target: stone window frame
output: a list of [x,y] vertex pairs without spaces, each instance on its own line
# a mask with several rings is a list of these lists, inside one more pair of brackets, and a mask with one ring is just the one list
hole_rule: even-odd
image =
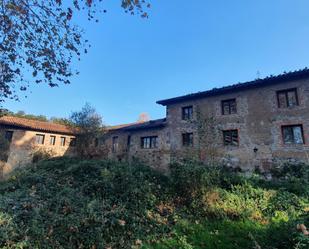
[[50,138],[49,145],[54,146],[55,146],[56,142],[56,136],[54,135],[50,135]]
[[35,139],[36,144],[39,145],[44,145],[45,141],[45,134],[36,134]]
[[[306,143],[304,131],[304,127],[303,124],[299,123],[297,124],[291,124],[285,125],[281,125],[281,132],[282,144],[286,146],[301,145],[299,146],[304,145],[306,144]],[[284,138],[284,129],[287,128],[293,128],[295,127],[300,127],[301,131],[301,135],[302,141],[304,143],[295,143],[294,130],[293,132],[293,136],[292,134],[294,142],[292,143],[287,143]]]
[[[158,148],[158,136],[144,136],[146,137],[141,137],[141,148],[144,149],[154,149]],[[145,142],[148,141],[150,142]]]
[[64,147],[65,145],[66,147],[66,137],[62,136],[60,138],[60,146]]
[[[237,99],[235,98],[231,98],[229,99],[221,100],[221,114],[226,116],[227,115],[232,115],[237,114]],[[229,108],[229,109],[228,113],[225,113],[225,107],[224,109],[225,103],[227,103]],[[235,103],[235,112],[232,112],[231,102],[232,104],[232,102]]]
[[184,132],[186,133],[182,133],[182,146],[185,147],[193,147],[194,143],[194,136],[193,132]]
[[193,105],[187,105],[189,106],[185,106],[181,108],[182,121],[183,120],[192,120],[193,118]]
[[[277,100],[277,104],[278,108],[282,109],[287,108],[291,108],[297,106],[299,106],[299,104],[298,89],[296,88],[288,88],[290,89],[286,89],[280,90],[276,92]],[[296,104],[297,105],[290,105],[289,102],[288,94],[289,92],[293,92],[295,94]],[[284,94],[285,95],[286,107],[281,106],[280,102],[280,98],[279,96],[280,94]]]
[[[239,129],[230,129],[226,130],[222,130],[223,140],[223,144],[224,146],[228,146],[239,147],[240,143],[239,133]],[[233,144],[233,132],[237,132],[237,144]],[[226,143],[226,136],[229,132],[230,134],[230,135],[232,138],[231,142],[230,143]]]

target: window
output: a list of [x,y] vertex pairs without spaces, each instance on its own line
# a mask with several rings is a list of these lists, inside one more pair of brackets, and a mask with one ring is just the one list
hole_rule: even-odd
[[141,148],[146,149],[157,148],[157,138],[159,137],[155,136],[150,136],[152,137],[142,137],[141,140]]
[[284,144],[304,144],[304,140],[303,129],[302,125],[290,125],[288,126],[282,126],[282,130],[283,140]]
[[75,147],[76,145],[76,139],[74,138],[70,138],[70,145],[71,147]]
[[117,152],[118,150],[118,136],[116,136],[112,138],[112,152]]
[[290,89],[279,91],[277,92],[278,106],[280,108],[285,108],[289,107],[298,106],[299,105],[298,101],[297,90],[295,87],[294,89]]
[[182,136],[182,142],[183,146],[193,146],[193,133],[183,133]]
[[236,99],[228,99],[230,100],[226,100],[222,101],[222,115],[225,115],[236,114],[237,112]]
[[129,149],[131,145],[131,138],[130,134],[127,138],[127,148]]
[[56,136],[50,136],[50,145],[54,146],[56,141]]
[[193,107],[191,106],[186,106],[188,107],[183,107],[182,110],[182,119],[185,120],[191,120],[193,117]]
[[45,135],[40,134],[36,134],[36,144],[39,144],[43,145],[44,144],[45,136]]
[[61,138],[60,144],[61,146],[65,146],[66,142],[66,137],[61,137],[60,140]]
[[6,131],[5,133],[5,137],[10,143],[12,141],[13,135],[13,131]]
[[238,130],[226,130],[228,131],[223,131],[223,135],[224,145],[227,146],[238,146],[239,144]]

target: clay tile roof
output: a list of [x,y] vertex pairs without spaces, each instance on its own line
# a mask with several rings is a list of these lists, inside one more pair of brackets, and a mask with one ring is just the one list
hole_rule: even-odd
[[11,116],[5,116],[0,118],[0,126],[10,126],[16,128],[28,130],[38,131],[56,133],[72,135],[74,134],[73,130],[67,126],[50,122],[47,122],[22,118]]
[[164,118],[162,119],[153,120],[142,122],[138,122],[130,124],[115,126],[113,127],[117,127],[111,130],[124,131],[129,131],[145,129],[160,128],[164,127],[166,124],[166,118]]
[[298,80],[306,78],[309,78],[309,68],[304,68],[306,69],[295,71],[289,72],[285,72],[282,74],[274,76],[272,75],[262,79],[258,79],[251,81],[240,83],[235,84],[219,88],[214,88],[210,90],[194,93],[186,95],[168,99],[157,101],[158,104],[165,105],[182,102],[183,101],[192,100],[202,98],[219,95],[233,92],[256,88],[275,84],[284,82],[285,81]]

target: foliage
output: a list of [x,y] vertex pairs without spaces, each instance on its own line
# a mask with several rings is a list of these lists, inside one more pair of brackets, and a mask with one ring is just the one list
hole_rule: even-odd
[[28,248],[105,248],[109,246],[113,248],[129,248],[139,239],[148,235],[164,232],[167,228],[158,224],[152,219],[147,217],[148,212],[156,212],[155,207],[159,201],[166,178],[148,168],[138,165],[129,165],[117,163],[92,161],[80,161],[72,159],[46,160],[22,170],[8,181],[0,186],[1,199],[0,211],[2,220],[0,224],[0,247],[16,248],[18,243],[23,244]]
[[59,158],[42,161],[19,170],[5,182],[0,183],[0,248],[150,248],[182,248],[186,249],[199,248],[221,249],[226,248],[237,249],[246,248],[285,249],[308,248],[309,238],[296,229],[297,224],[308,224],[309,198],[278,187],[273,187],[253,177],[244,177],[233,171],[215,166],[204,165],[193,162],[172,165],[170,176],[165,176],[145,166],[136,163],[132,164],[108,161],[84,161],[66,158]]
[[32,156],[32,162],[35,163],[39,162],[40,161],[49,159],[55,156],[56,154],[53,150],[49,149],[40,148],[38,149],[32,153],[31,158]]
[[66,118],[62,118],[52,117],[50,120],[51,122],[67,126],[69,126],[69,127],[74,125],[70,120]]
[[[82,11],[86,11],[88,15],[88,20],[94,19],[97,11],[102,12],[107,12],[99,6],[100,0],[96,1],[90,0],[73,0],[69,1],[55,0],[0,0],[0,102],[7,98],[18,99],[16,90],[26,91],[30,83],[45,83],[52,87],[58,86],[59,83],[70,84],[70,77],[76,73],[70,67],[74,58],[80,59],[81,52],[87,53],[88,44],[88,40],[82,37],[83,34],[81,28],[75,25],[72,19],[76,12]],[[143,17],[147,17],[147,13],[144,10],[145,0],[121,0],[121,6],[127,11],[133,14],[137,12]],[[25,71],[30,71],[31,76],[26,74]]]
[[80,110],[72,113],[69,122],[74,125],[72,126],[75,130],[77,135],[76,140],[76,151],[79,157],[84,158],[91,158],[95,156],[95,154],[101,154],[96,151],[99,150],[101,146],[98,146],[98,139],[104,134],[105,130],[102,122],[102,118],[90,104],[86,103],[84,107]]
[[47,116],[41,115],[28,114],[23,111],[19,111],[15,113],[8,110],[3,110],[2,113],[3,116],[10,116],[22,118],[41,121],[47,122],[48,120]]

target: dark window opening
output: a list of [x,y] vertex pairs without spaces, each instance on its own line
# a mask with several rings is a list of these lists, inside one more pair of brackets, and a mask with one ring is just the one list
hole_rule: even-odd
[[182,142],[183,146],[188,146],[186,147],[190,146],[193,146],[193,133],[183,133],[182,136]]
[[239,144],[238,130],[226,130],[228,131],[223,131],[223,135],[224,143],[225,146],[238,146]]
[[112,138],[112,152],[117,152],[118,150],[118,145],[119,147],[118,140],[118,136],[116,136]]
[[127,148],[129,149],[131,145],[131,138],[130,134],[127,138]]
[[279,91],[277,93],[278,107],[281,108],[285,108],[289,107],[298,106],[299,104],[298,99],[297,90],[295,87],[294,89],[290,89]]
[[141,140],[141,148],[146,149],[157,148],[157,141],[158,137],[156,136],[151,136],[149,137],[142,137]]
[[188,106],[186,107],[182,107],[182,119],[185,120],[191,120],[193,117],[193,106]]
[[40,134],[36,134],[36,144],[39,144],[43,145],[44,144],[45,136],[45,135]]
[[5,134],[5,139],[7,139],[10,143],[12,141],[13,135],[13,131],[6,131]]
[[70,138],[70,145],[71,147],[75,147],[76,145],[76,139],[74,138]]
[[303,129],[302,125],[290,125],[288,126],[282,126],[282,130],[283,140],[284,144],[304,144],[304,136]]
[[223,100],[222,103],[222,115],[227,115],[236,114],[237,112],[237,110],[236,99],[230,99],[228,100]]
[[56,136],[50,136],[50,145],[54,146],[56,141]]
[[65,146],[66,142],[66,138],[65,137],[61,137],[61,144],[60,142],[61,146]]

